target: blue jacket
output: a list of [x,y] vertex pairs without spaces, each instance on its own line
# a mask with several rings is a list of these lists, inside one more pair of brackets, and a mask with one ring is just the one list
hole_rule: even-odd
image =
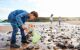
[[11,12],[8,17],[8,19],[11,23],[15,24],[15,21],[18,25],[19,26],[20,26],[24,24],[29,17],[28,14],[29,13],[23,10],[14,10],[16,11]]

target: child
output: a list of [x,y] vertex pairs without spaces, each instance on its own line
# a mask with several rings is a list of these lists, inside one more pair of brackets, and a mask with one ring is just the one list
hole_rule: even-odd
[[38,13],[34,11],[33,11],[30,13],[27,12],[23,10],[16,10],[12,12],[11,12],[8,17],[8,19],[13,29],[11,40],[11,44],[10,47],[17,48],[21,47],[20,46],[16,44],[16,34],[18,31],[18,27],[20,29],[22,38],[21,39],[22,44],[23,43],[27,43],[26,38],[24,31],[24,30],[28,30],[25,26],[25,24],[24,23],[28,20],[34,20],[38,18]]

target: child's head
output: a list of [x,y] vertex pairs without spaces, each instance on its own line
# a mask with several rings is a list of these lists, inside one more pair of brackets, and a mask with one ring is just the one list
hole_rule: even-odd
[[29,13],[29,20],[34,20],[38,18],[38,13],[35,11],[33,11]]

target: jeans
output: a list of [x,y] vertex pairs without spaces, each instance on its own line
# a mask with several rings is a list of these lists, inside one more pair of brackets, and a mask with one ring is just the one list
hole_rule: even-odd
[[19,27],[15,24],[10,23],[12,24],[11,25],[13,29],[11,40],[11,44],[15,44],[16,42],[16,33],[18,32],[18,28],[20,29],[21,35],[22,39],[21,37],[21,42],[22,42],[26,41],[26,37],[24,31],[24,30],[21,26]]

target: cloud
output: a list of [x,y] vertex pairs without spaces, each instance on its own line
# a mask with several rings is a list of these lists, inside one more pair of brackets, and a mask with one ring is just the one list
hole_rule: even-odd
[[6,19],[7,19],[8,16],[11,11],[13,11],[13,9],[7,8],[0,8],[0,19],[3,19],[1,20]]
[[[79,2],[80,2],[79,0],[10,0],[9,2],[11,3],[7,5],[5,5],[6,2],[4,2],[4,3],[5,6],[1,8],[0,9],[0,17],[1,19],[3,15],[3,18],[7,18],[8,14],[13,10],[18,9],[23,9],[29,12],[34,10],[38,12],[40,17],[49,17],[51,13],[52,14],[53,12],[54,16],[68,17],[79,17],[80,15],[80,6],[79,8],[80,4]],[[10,4],[11,4],[11,5],[10,6]],[[3,6],[3,5],[2,4],[2,6]],[[5,16],[7,17],[4,17]]]
[[[27,9],[30,11],[34,10],[39,12],[40,16],[50,16],[51,12],[52,14],[53,12],[54,16],[63,16],[61,17],[65,16],[68,17],[66,16],[70,17],[75,16],[73,17],[78,16],[76,17],[80,16],[79,14],[80,10],[78,9],[80,9],[79,4],[80,6],[79,0],[23,0],[25,1],[21,0],[17,0],[17,1],[22,2],[27,2],[32,3],[36,6],[31,7],[33,6],[22,6],[22,8]],[[77,12],[77,13],[76,14],[76,12]]]
[[55,15],[53,16],[57,16],[68,17],[79,17],[80,16],[79,11],[80,13],[80,6],[79,8],[80,2],[79,4],[80,0],[26,0],[24,1],[32,2],[36,5],[36,9],[34,10],[37,10],[40,14],[40,16],[48,16],[52,13]]

